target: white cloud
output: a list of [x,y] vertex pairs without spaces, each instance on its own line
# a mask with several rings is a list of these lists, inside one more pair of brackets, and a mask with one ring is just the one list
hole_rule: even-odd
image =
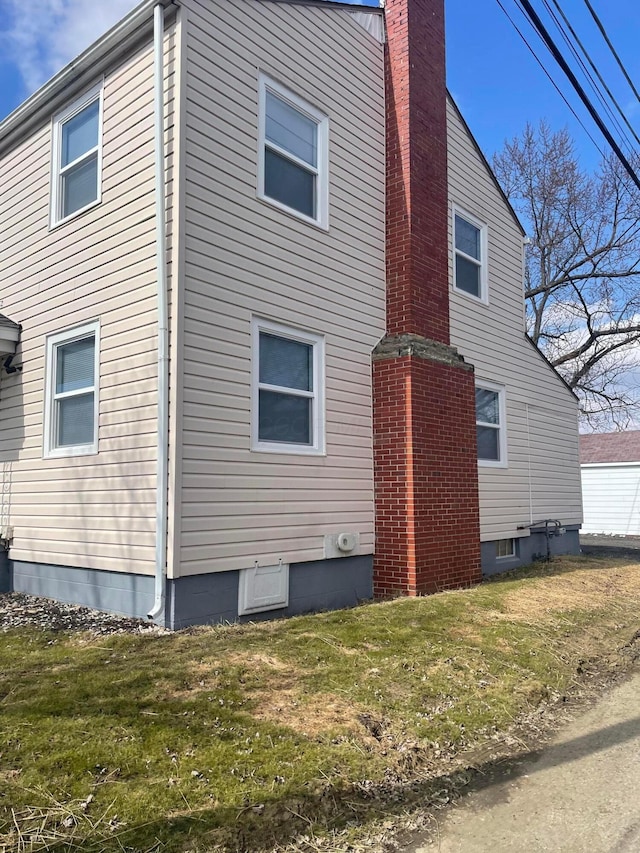
[[[32,93],[137,5],[138,0],[0,0],[0,11],[6,23],[0,33],[0,53],[5,61],[10,61],[16,65],[24,82],[24,97]],[[369,5],[378,5],[377,0],[364,0]],[[361,3],[363,0],[342,0],[351,3]]]
[[4,59],[12,62],[17,66],[24,83],[25,97],[33,92],[131,10],[139,0],[48,0],[1,0],[0,5],[6,23],[0,34],[0,48]]

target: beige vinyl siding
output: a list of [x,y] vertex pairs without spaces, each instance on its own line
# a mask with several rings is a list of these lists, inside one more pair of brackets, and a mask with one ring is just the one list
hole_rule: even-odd
[[[209,3],[190,0],[188,7],[187,102],[186,117],[183,460],[180,572],[184,574],[239,569],[259,564],[323,559],[325,533],[359,532],[361,553],[373,552],[373,498],[370,354],[384,330],[384,106],[382,46],[345,11],[308,6],[237,0]],[[326,456],[251,452],[251,316],[326,336]],[[257,199],[258,71],[264,72],[329,116],[330,193],[328,233]]]
[[[2,523],[14,525],[14,538],[10,554],[13,560],[150,574],[154,566],[157,408],[157,321],[156,298],[153,116],[153,55],[150,41],[131,56],[121,59],[104,78],[102,200],[97,206],[53,229],[49,228],[51,137],[50,120],[0,158],[0,294],[3,313],[23,325],[18,359],[23,365],[22,373],[0,377],[0,456],[2,475]],[[46,336],[96,320],[100,322],[99,441],[97,455],[43,459],[43,430]],[[167,142],[172,146],[177,25],[168,26],[165,41],[166,63],[165,81]],[[171,219],[172,181],[168,182],[168,205]]]
[[[488,226],[488,273],[489,303],[485,305],[450,288],[451,339],[462,355],[475,366],[476,378],[505,386],[508,468],[479,467],[481,539],[488,540],[526,535],[529,531],[520,527],[547,518],[559,519],[564,525],[581,523],[580,471],[578,461],[577,401],[557,375],[525,337],[522,280],[522,234],[509,208],[493,180],[451,101],[448,105],[448,169],[450,204],[458,206]],[[452,219],[450,214],[450,245],[453,246]],[[454,255],[450,250],[451,277]]]

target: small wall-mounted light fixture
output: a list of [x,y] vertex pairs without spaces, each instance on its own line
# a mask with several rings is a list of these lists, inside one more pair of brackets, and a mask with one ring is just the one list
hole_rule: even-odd
[[4,369],[7,373],[14,373],[22,368],[20,366],[12,364],[16,351],[20,335],[21,326],[4,315],[0,314],[0,360]]

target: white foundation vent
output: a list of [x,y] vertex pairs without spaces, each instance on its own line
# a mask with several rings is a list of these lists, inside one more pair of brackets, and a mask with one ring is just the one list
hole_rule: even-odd
[[289,594],[289,565],[280,561],[277,565],[267,566],[260,566],[256,563],[254,567],[240,571],[239,582],[239,589],[238,612],[239,616],[287,607]]

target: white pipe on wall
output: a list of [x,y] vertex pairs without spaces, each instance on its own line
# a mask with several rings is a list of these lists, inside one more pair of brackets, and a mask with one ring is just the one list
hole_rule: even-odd
[[165,182],[164,107],[164,7],[159,4],[154,7],[154,105],[155,145],[155,204],[158,325],[158,392],[157,415],[157,457],[155,583],[153,607],[147,615],[152,620],[164,625],[166,575],[167,524],[168,470],[168,386],[169,382],[168,345],[168,310],[167,301]]

